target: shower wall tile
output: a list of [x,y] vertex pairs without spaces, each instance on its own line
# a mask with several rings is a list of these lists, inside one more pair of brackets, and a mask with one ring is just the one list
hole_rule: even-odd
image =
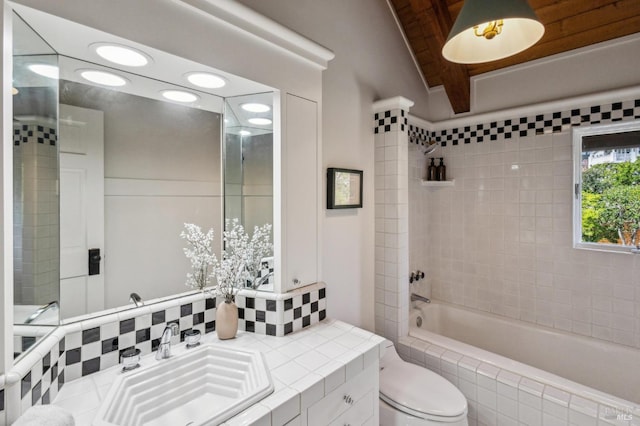
[[57,193],[58,159],[56,130],[45,124],[32,123],[14,125],[14,135],[13,154],[15,188],[14,193],[14,234],[15,280],[14,287],[16,300],[21,304],[43,305],[56,299],[59,288],[59,257],[57,249],[59,245],[58,213],[59,205]]
[[[420,187],[420,180],[425,176],[426,160],[418,144],[409,144],[409,252],[410,270],[425,270],[426,279],[413,286],[413,290],[436,299],[507,317],[554,328],[572,333],[640,348],[640,256],[575,249],[572,242],[573,177],[571,128],[575,126],[636,119],[640,118],[640,100],[620,100],[608,104],[589,106],[495,123],[484,123],[464,128],[431,131],[430,135],[440,142],[438,150],[429,156],[444,157],[448,176],[455,179],[455,186],[442,188]],[[627,113],[613,114],[621,109]]]

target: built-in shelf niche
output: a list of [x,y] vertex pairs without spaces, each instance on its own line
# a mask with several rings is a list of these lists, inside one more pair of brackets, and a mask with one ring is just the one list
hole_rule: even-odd
[[450,187],[455,186],[455,179],[451,180],[443,181],[434,181],[422,180],[421,182],[421,186],[432,187]]

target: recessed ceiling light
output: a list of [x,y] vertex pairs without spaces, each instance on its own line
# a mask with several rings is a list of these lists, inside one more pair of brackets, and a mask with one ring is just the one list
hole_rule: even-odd
[[195,94],[190,92],[178,90],[166,90],[162,92],[162,96],[168,99],[176,102],[180,102],[187,103],[196,101],[199,97]]
[[59,79],[59,69],[56,65],[40,64],[32,64],[28,65],[28,69],[37,74],[48,78],[55,79]]
[[251,135],[251,132],[245,130],[241,130],[237,133],[242,136],[246,136]]
[[259,125],[267,125],[272,124],[272,120],[265,118],[251,118],[247,120],[252,124]]
[[147,65],[151,59],[148,55],[136,49],[121,45],[104,43],[97,43],[91,45],[99,56],[108,61],[121,65],[135,67],[139,67]]
[[242,109],[246,111],[252,112],[259,113],[270,111],[271,108],[267,105],[258,103],[246,103],[241,105]]
[[199,87],[211,89],[220,88],[226,86],[226,80],[219,76],[210,73],[196,72],[186,74],[187,80],[192,84]]
[[120,76],[110,73],[102,71],[96,70],[77,70],[83,78],[89,81],[100,85],[116,87],[123,86],[127,83],[126,79]]

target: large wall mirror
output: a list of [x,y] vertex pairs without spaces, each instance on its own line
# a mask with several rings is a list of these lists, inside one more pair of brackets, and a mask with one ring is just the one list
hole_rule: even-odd
[[[60,321],[69,322],[82,317],[172,298],[189,290],[184,283],[190,265],[183,254],[184,241],[179,236],[186,221],[216,231],[215,250],[219,255],[224,218],[239,217],[248,230],[273,220],[272,88],[256,83],[19,5],[14,16],[14,177],[15,339],[16,357]],[[116,64],[98,55],[99,46],[132,47],[147,64],[143,66]],[[249,104],[266,105],[268,111],[254,112],[241,108]],[[273,271],[273,262],[265,258],[265,275]],[[218,81],[206,79],[212,75],[222,78]],[[266,279],[263,290],[273,283]]]
[[[226,98],[225,103],[224,166],[225,206],[225,218],[239,218],[249,234],[257,226],[261,226],[267,223],[273,224],[273,93],[265,93]],[[260,272],[260,279],[253,285],[254,289],[261,291],[273,291],[273,257],[263,259],[263,266]]]

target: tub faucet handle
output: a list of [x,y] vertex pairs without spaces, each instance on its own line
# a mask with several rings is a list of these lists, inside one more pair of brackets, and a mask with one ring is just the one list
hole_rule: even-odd
[[424,279],[425,275],[426,274],[422,271],[418,270],[411,272],[409,279],[410,284],[414,282],[415,281],[419,281],[420,279]]

